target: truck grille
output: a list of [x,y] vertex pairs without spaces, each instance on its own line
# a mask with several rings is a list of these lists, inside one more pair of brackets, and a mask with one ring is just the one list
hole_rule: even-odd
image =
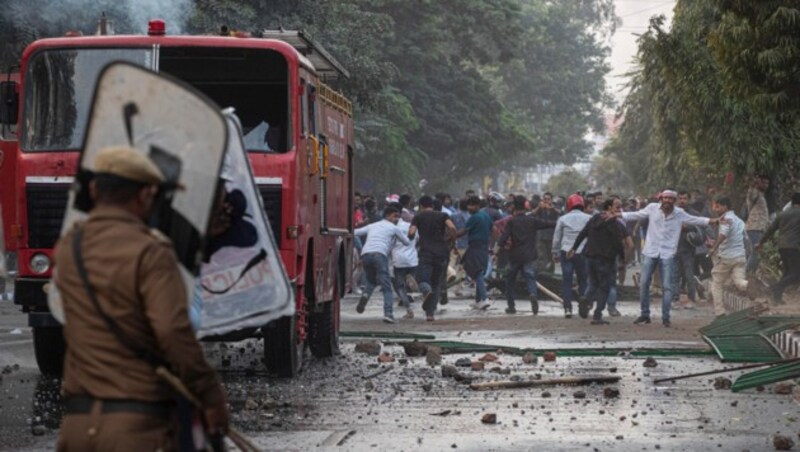
[[272,231],[277,245],[280,249],[282,240],[281,225],[282,197],[281,185],[260,185],[259,189]]
[[28,229],[28,247],[46,249],[53,248],[60,234],[67,203],[69,186],[58,184],[28,184],[26,188]]

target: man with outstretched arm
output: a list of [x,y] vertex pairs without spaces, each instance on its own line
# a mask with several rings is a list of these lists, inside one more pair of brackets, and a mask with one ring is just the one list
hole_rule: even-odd
[[648,220],[648,227],[645,242],[645,247],[642,253],[644,257],[640,287],[640,299],[641,313],[634,323],[639,324],[651,324],[650,311],[650,286],[656,267],[660,269],[663,295],[662,302],[662,322],[665,327],[671,327],[671,304],[674,292],[676,288],[674,274],[676,270],[675,259],[678,243],[683,225],[704,226],[717,223],[716,219],[693,216],[676,206],[677,192],[671,189],[666,189],[659,196],[659,202],[649,204],[643,209],[633,212],[622,212],[622,218],[626,221]]

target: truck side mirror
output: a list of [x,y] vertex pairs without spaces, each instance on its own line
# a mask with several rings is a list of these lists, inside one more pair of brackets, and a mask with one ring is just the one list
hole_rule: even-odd
[[11,81],[0,82],[0,124],[7,125],[13,125],[17,123],[19,108],[19,94],[17,88],[17,82]]

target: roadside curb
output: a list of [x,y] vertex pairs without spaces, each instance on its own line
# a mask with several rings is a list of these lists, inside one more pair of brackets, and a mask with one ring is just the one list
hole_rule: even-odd
[[[790,329],[771,336],[769,338],[786,358],[800,358],[800,329]],[[748,299],[728,291],[723,291],[723,302],[726,308],[734,312],[743,310],[752,306],[752,302]]]

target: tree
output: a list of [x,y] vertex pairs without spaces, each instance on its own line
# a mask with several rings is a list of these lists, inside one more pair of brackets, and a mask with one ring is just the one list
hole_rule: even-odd
[[589,184],[585,177],[576,170],[572,168],[568,168],[563,171],[550,177],[545,187],[545,190],[560,196],[568,195],[580,191],[585,190],[589,185]]

